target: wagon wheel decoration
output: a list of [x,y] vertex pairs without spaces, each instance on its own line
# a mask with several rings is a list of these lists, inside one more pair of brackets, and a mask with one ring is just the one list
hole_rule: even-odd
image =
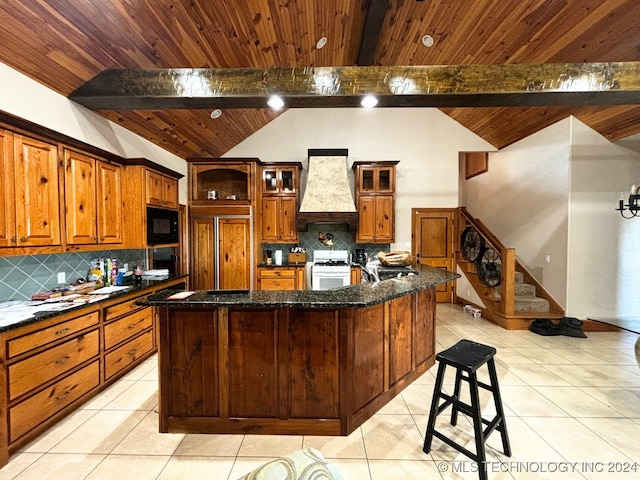
[[474,227],[470,226],[463,231],[461,238],[461,252],[465,259],[471,262],[475,262],[483,252],[485,248],[485,242],[483,238]]
[[479,279],[486,285],[492,287],[500,285],[501,281],[501,275],[502,267],[500,255],[492,247],[487,247],[476,261],[476,268]]

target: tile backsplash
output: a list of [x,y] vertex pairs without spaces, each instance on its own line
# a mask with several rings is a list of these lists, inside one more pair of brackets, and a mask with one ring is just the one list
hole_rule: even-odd
[[80,278],[86,278],[91,260],[95,258],[117,258],[119,266],[128,262],[130,270],[137,264],[147,267],[147,251],[143,249],[136,249],[132,250],[109,250],[26,256],[6,257],[0,257],[0,301],[30,299],[32,294],[42,291],[50,290],[58,285],[58,273],[65,272],[66,282],[71,283]]
[[[383,251],[388,252],[390,248],[390,244],[356,244],[354,241],[353,233],[347,231],[345,225],[341,224],[311,224],[306,232],[303,231],[299,232],[299,245],[305,248],[307,252],[307,261],[313,261],[313,250],[324,250],[329,248],[322,245],[318,238],[318,232],[333,234],[333,250],[346,250],[355,255],[355,249],[364,249],[369,256],[375,258],[378,252]],[[286,253],[296,244],[271,244],[263,243],[262,248],[263,252],[268,249],[273,251],[278,250],[282,250],[286,262]]]

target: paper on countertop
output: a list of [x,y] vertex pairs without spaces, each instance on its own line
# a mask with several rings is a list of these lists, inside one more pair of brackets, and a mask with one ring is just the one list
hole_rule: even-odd
[[129,286],[106,286],[108,287],[103,287],[92,291],[87,293],[93,295],[108,294],[124,290],[125,290],[132,287]]
[[172,295],[171,295],[165,299],[167,300],[180,300],[188,297],[196,293],[195,291],[182,291],[184,292],[179,292]]
[[151,276],[155,277],[160,276],[168,276],[169,274],[169,270],[167,269],[150,269],[152,270],[147,270],[142,272],[143,277],[144,276]]
[[0,326],[8,326],[31,318],[37,313],[41,311],[62,311],[71,308],[77,307],[77,305],[71,302],[51,303],[27,301],[17,301],[15,302],[8,302],[0,304]]

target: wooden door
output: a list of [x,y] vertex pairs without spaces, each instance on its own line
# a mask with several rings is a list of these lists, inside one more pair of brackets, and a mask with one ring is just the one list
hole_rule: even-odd
[[[455,271],[454,251],[455,219],[455,209],[412,209],[412,236],[413,242],[412,249],[419,263],[450,271]],[[452,303],[454,298],[454,285],[451,281],[436,287],[436,301],[442,303]]]
[[16,213],[16,219],[18,246],[59,245],[61,240],[60,225],[60,198],[59,175],[56,146],[20,135],[15,135],[14,150]]
[[95,159],[70,150],[65,150],[65,199],[66,221],[66,244],[92,244],[97,243],[96,218]]
[[15,229],[15,195],[14,188],[13,157],[13,133],[4,130],[0,130],[0,215],[0,247],[8,247],[17,245],[17,241]]
[[377,243],[392,243],[394,240],[394,233],[393,196],[387,195],[375,197],[375,213],[374,215],[376,223],[375,234],[375,239]]
[[122,168],[118,165],[97,161],[97,218],[99,243],[117,244],[122,243],[123,233],[122,183]]
[[264,197],[262,200],[262,216],[261,220],[262,224],[262,242],[276,242],[279,240],[278,217],[280,215],[279,208],[279,197]]
[[214,224],[212,218],[194,218],[192,221],[191,235],[192,241],[192,248],[191,285],[193,289],[200,290],[214,289]]
[[152,171],[146,170],[145,174],[146,192],[146,203],[150,205],[163,206],[163,202],[162,197],[163,196],[162,175]]
[[219,278],[218,289],[251,289],[251,222],[249,218],[218,218],[218,274]]
[[358,205],[357,205],[359,217],[358,225],[358,229],[356,234],[357,238],[357,243],[374,243],[376,226],[375,219],[375,197],[371,196],[360,196],[358,199]]
[[166,208],[177,209],[179,204],[178,193],[178,183],[176,179],[163,176],[162,181],[162,190],[163,188],[162,198],[163,204]]
[[281,204],[280,213],[280,239],[282,242],[293,243],[298,243],[297,217],[296,219],[297,204],[295,196],[289,196],[287,197],[281,197],[280,206]]

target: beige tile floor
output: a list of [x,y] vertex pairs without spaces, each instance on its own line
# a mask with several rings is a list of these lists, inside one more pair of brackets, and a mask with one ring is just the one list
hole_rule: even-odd
[[[158,434],[156,360],[155,356],[11,457],[9,464],[0,470],[0,479],[40,480],[45,479],[133,479],[137,480],[204,479],[236,479],[270,459],[311,445],[337,465],[346,479],[362,480],[403,479],[476,479],[475,464],[434,438],[431,454],[421,452],[436,368],[432,368],[361,427],[347,437]],[[541,337],[527,331],[506,331],[487,321],[468,316],[457,306],[437,305],[437,346],[438,352],[464,337],[497,347],[497,367],[513,455],[509,458],[502,454],[499,433],[493,433],[488,442],[489,479],[640,479],[640,385],[640,371],[632,350],[637,336],[629,333],[588,333],[587,340],[567,337]],[[446,415],[439,416],[437,426],[472,449],[472,430],[465,416],[455,429],[446,423]],[[486,417],[492,413],[491,397],[481,393]],[[449,371],[444,386],[451,390],[453,377]]]

